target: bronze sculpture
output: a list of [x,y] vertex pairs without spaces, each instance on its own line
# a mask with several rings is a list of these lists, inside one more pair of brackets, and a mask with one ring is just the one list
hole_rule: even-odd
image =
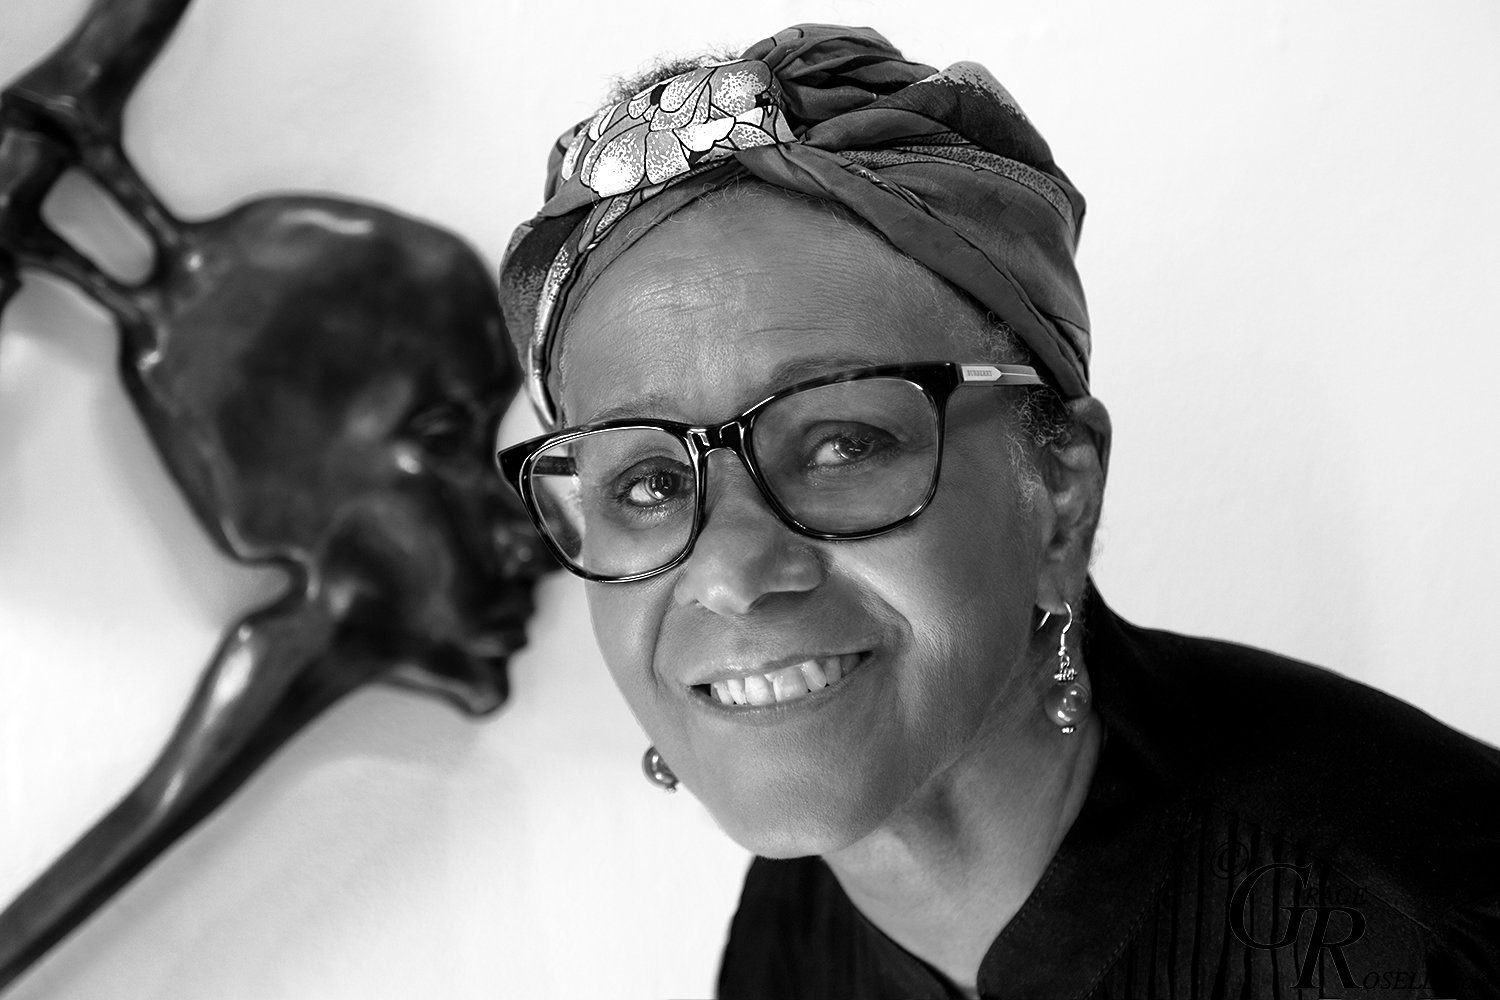
[[[177,24],[189,0],[95,0],[76,31],[0,96],[0,310],[31,268],[69,280],[108,310],[121,332],[119,365],[130,399],[197,518],[222,550],[241,562],[281,566],[293,582],[281,597],[227,628],[171,738],[145,776],[121,801],[0,914],[0,990],[226,798],[280,745],[345,693],[374,680],[440,695],[472,714],[491,712],[507,697],[506,661],[523,643],[534,581],[551,566],[527,521],[489,466],[495,427],[518,386],[489,272],[465,242],[442,230],[380,208],[328,197],[291,195],[250,201],[215,219],[188,222],[174,217],[131,166],[121,146],[121,116],[128,97]],[[147,278],[135,284],[113,280],[46,225],[40,206],[67,169],[83,170],[148,234],[156,256]]]

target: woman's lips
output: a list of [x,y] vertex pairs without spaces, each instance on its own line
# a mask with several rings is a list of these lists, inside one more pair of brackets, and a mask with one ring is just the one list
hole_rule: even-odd
[[795,701],[820,693],[837,684],[864,660],[866,654],[856,652],[807,659],[771,670],[747,673],[696,686],[696,690],[727,709],[752,708]]

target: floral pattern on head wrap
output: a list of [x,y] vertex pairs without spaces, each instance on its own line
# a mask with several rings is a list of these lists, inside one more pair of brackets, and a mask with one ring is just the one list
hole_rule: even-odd
[[751,147],[796,141],[777,104],[774,80],[767,64],[758,60],[742,60],[693,70],[665,80],[601,112],[574,136],[561,165],[562,192],[576,182],[601,198],[627,193],[644,185],[660,185],[699,165]]
[[[543,374],[554,310],[577,262],[598,244],[614,223],[667,186],[745,149],[797,141],[780,108],[775,78],[766,63],[752,58],[703,67],[671,77],[605,109],[576,129],[558,168],[555,187],[548,204],[551,209],[592,204],[592,209],[568,245],[561,247],[548,269],[536,309],[525,362],[527,372]],[[544,415],[551,409],[535,378],[528,379],[534,404]]]

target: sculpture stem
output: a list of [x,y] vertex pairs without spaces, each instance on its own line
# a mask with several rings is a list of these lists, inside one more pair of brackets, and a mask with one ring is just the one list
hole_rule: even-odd
[[123,109],[136,85],[159,53],[188,6],[190,0],[95,0],[75,31],[41,61],[7,88],[7,95],[44,108],[82,131],[72,138],[93,140],[120,135]]
[[143,779],[0,914],[0,987],[1,991],[199,821],[232,795],[277,748],[350,690],[369,680],[370,661],[332,644],[331,627],[320,609],[297,598],[249,615],[226,634],[166,746]]

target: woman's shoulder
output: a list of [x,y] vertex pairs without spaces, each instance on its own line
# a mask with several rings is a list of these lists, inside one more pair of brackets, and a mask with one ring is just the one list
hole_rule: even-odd
[[1112,733],[1140,752],[1157,775],[1187,784],[1205,802],[1330,863],[1421,923],[1436,923],[1458,908],[1494,904],[1500,893],[1500,750],[1453,730],[1410,704],[1329,670],[1244,645],[1139,628],[1121,620],[1100,603],[1091,621],[1089,663],[1101,710]]

